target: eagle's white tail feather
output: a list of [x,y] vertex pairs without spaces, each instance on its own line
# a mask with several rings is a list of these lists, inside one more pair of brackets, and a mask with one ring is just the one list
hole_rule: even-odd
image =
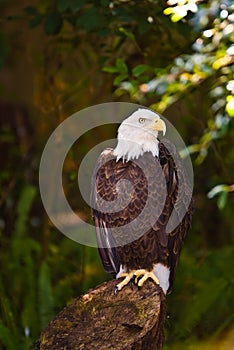
[[169,287],[169,283],[170,269],[162,264],[160,263],[158,263],[154,265],[154,272],[155,276],[159,279],[161,288],[162,288],[165,294],[166,294]]

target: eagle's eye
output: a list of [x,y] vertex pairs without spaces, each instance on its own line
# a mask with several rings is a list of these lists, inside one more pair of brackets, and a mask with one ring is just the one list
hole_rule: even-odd
[[143,124],[146,120],[145,118],[139,118],[139,123]]

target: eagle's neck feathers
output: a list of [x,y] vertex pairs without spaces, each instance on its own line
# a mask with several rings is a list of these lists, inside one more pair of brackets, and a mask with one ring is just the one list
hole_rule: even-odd
[[118,143],[115,149],[114,150],[114,155],[116,156],[116,160],[122,159],[124,161],[128,161],[132,160],[137,159],[141,156],[146,152],[151,152],[153,155],[158,157],[159,153],[159,145],[158,147],[159,142],[155,136],[151,134],[147,133],[146,137],[139,139],[136,138],[134,141],[129,139],[124,134],[124,136],[119,133],[118,138]]

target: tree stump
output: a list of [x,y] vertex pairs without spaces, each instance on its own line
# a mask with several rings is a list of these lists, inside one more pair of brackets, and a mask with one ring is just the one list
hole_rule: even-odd
[[66,307],[51,321],[47,327],[42,333],[35,346],[35,350],[89,350],[93,349],[108,350],[138,350],[142,349],[151,350],[161,350],[164,340],[164,324],[166,309],[165,297],[160,287],[148,280],[140,290],[137,286],[127,286],[115,295],[114,288],[117,283],[115,279],[104,283],[94,289],[90,289],[86,294],[76,299],[73,303]]

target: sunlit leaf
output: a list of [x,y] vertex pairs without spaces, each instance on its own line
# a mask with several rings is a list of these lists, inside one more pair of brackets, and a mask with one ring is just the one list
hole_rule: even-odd
[[219,194],[225,192],[225,193],[229,191],[229,186],[228,186],[224,184],[220,184],[222,185],[218,185],[213,188],[209,191],[207,195],[210,199]]
[[171,7],[169,7],[167,8],[162,12],[166,15],[169,15],[173,13],[173,9]]
[[119,72],[118,68],[114,66],[106,66],[101,69],[105,72],[111,73],[115,73]]
[[227,192],[223,192],[219,195],[217,203],[219,208],[219,209],[223,209],[225,206],[227,202],[228,197],[228,193]]
[[217,59],[213,64],[213,69],[217,70],[232,63],[232,56],[226,55],[225,55],[222,57]]
[[228,98],[227,99],[226,110],[230,117],[234,117],[234,97],[230,95],[226,97]]
[[177,22],[179,21],[186,16],[189,9],[188,6],[184,5],[178,5],[178,6],[166,8],[164,11],[164,14],[167,15],[171,15],[171,18],[172,22]]

